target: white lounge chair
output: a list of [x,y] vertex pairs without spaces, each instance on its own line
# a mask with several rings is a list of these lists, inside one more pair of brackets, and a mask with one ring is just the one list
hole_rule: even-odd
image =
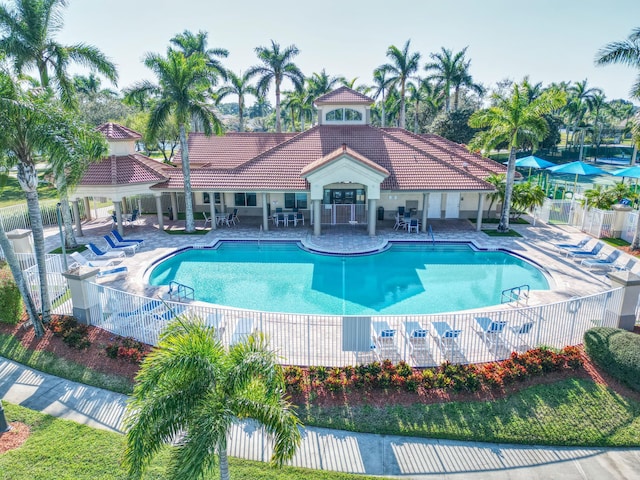
[[237,320],[234,332],[232,335],[230,343],[232,345],[243,342],[254,332],[254,322],[253,318],[241,318]]
[[595,268],[604,269],[611,269],[617,260],[621,253],[619,250],[615,250],[604,258],[598,259],[585,259],[581,261],[581,265],[591,269]]
[[432,322],[431,325],[435,331],[435,337],[445,357],[451,361],[452,361],[458,356],[462,356],[463,352],[458,342],[458,339],[462,332],[462,329],[454,329],[445,321],[439,321],[437,322]]
[[429,355],[429,351],[428,330],[422,326],[419,322],[413,321],[406,321],[404,325],[409,350],[409,354],[417,364],[422,364],[426,363],[425,360]]
[[484,342],[491,348],[494,347],[496,348],[500,345],[504,345],[503,332],[507,322],[504,320],[494,320],[488,317],[474,317],[480,329],[480,332],[483,337]]
[[374,321],[372,324],[372,338],[377,354],[380,359],[392,359],[398,356],[398,352],[396,342],[396,330],[390,328],[388,322],[384,321]]
[[112,259],[110,260],[89,260],[83,255],[79,252],[70,253],[70,257],[77,263],[82,266],[97,267],[113,266],[117,260]]

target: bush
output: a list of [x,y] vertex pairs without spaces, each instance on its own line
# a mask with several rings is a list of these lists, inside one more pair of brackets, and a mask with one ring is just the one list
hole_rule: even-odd
[[17,285],[7,264],[0,261],[0,323],[17,324],[20,320],[23,309],[22,304],[22,299]]
[[598,365],[610,374],[635,390],[640,391],[640,335],[620,329],[604,327],[597,327],[589,330],[585,333],[584,340],[585,349],[590,358]]
[[71,348],[74,348],[80,350],[88,348],[91,344],[88,338],[88,326],[77,322],[77,320],[72,317],[56,317],[49,323],[49,327],[52,331],[54,336],[61,337],[64,343]]
[[144,358],[147,353],[147,347],[142,342],[130,337],[123,337],[112,343],[108,344],[105,348],[107,356],[114,359],[122,359],[138,365]]

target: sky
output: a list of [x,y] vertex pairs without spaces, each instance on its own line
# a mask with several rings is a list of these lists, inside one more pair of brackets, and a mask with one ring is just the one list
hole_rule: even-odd
[[187,29],[194,31],[203,30],[209,33],[209,47],[224,47],[231,53],[223,64],[237,73],[257,63],[254,47],[269,45],[272,39],[283,46],[295,44],[301,52],[294,60],[306,76],[325,68],[328,74],[360,79],[357,83],[370,83],[373,69],[387,61],[385,54],[390,45],[401,47],[410,38],[411,50],[422,53],[419,75],[427,74],[422,69],[430,54],[444,47],[456,51],[468,46],[467,58],[472,60],[470,71],[475,81],[489,87],[506,78],[518,81],[528,74],[531,81],[547,85],[552,82],[588,80],[588,85],[603,88],[608,100],[619,98],[630,100],[629,91],[639,71],[620,65],[597,67],[593,63],[596,52],[609,42],[625,39],[633,29],[640,27],[640,0],[634,0],[540,0],[525,2],[517,0],[458,0],[454,2],[439,0],[388,1],[330,0],[311,2],[300,0],[241,0],[222,2],[211,0],[70,0],[64,12],[65,25],[55,38],[66,44],[83,42],[97,46],[118,65],[120,79],[117,87],[123,88],[143,79],[154,80],[154,75],[141,63],[146,52],[165,53],[171,37]]

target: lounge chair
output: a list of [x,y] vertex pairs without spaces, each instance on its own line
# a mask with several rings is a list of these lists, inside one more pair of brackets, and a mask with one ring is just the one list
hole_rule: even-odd
[[135,243],[140,244],[141,247],[144,242],[144,239],[133,239],[123,238],[117,230],[112,230],[111,233],[114,237],[118,243]]
[[145,314],[149,314],[164,304],[159,300],[149,300],[140,307],[133,310],[123,311],[116,312],[116,316],[122,318],[128,318],[139,315]]
[[510,327],[512,333],[516,339],[516,343],[513,344],[515,348],[520,351],[527,350],[531,348],[531,343],[528,338],[533,330],[535,323],[532,321],[528,321],[518,326]]
[[109,235],[104,235],[103,237],[111,249],[115,250],[117,249],[121,249],[127,253],[134,255],[136,251],[139,247],[139,244],[135,243],[115,243]]
[[428,330],[422,327],[421,323],[414,321],[406,321],[404,324],[409,351],[409,355],[418,363],[429,355]]
[[76,263],[83,266],[96,267],[113,266],[116,260],[89,260],[80,253],[78,252],[74,252],[69,255]]
[[482,334],[484,342],[490,347],[498,347],[499,344],[504,344],[503,332],[507,322],[504,320],[494,320],[488,317],[474,317],[480,329],[480,333]]
[[186,307],[182,305],[178,304],[168,309],[161,313],[153,313],[152,317],[154,321],[164,322],[168,322],[174,319],[186,311]]
[[241,318],[237,320],[234,332],[231,337],[230,344],[232,345],[243,342],[253,333],[254,329],[254,322],[253,318]]
[[117,250],[103,251],[93,243],[88,243],[87,245],[94,255],[101,258],[105,259],[110,258],[120,258],[125,256],[125,252],[121,250]]
[[454,329],[445,321],[440,321],[438,322],[432,322],[431,325],[435,331],[435,337],[441,349],[445,355],[445,357],[451,357],[450,360],[458,354],[462,355],[462,350],[458,342],[458,338],[463,331],[460,329]]
[[621,253],[619,250],[613,250],[607,257],[599,259],[583,259],[580,264],[588,268],[608,269],[613,267]]
[[396,330],[390,328],[388,322],[384,321],[374,321],[372,324],[372,338],[378,355],[380,359],[391,359],[397,356],[396,337]]
[[126,266],[122,266],[120,267],[116,267],[111,269],[101,270],[98,272],[97,276],[98,278],[102,278],[108,276],[115,275],[128,272],[128,270]]
[[208,216],[206,212],[202,212],[202,213],[204,220],[204,227],[206,227],[208,223],[209,224],[211,225],[212,219],[211,221],[211,217]]
[[583,248],[591,239],[591,237],[585,237],[579,242],[575,244],[564,243],[554,244],[552,245],[556,248],[560,250],[578,250]]
[[600,252],[604,246],[603,242],[598,242],[590,251],[580,250],[571,250],[567,251],[567,257],[571,257],[576,260],[587,258],[596,258],[600,253]]
[[238,209],[236,208],[234,208],[232,215],[232,217],[235,225],[236,221],[238,223],[240,223],[239,218],[237,214],[238,213]]

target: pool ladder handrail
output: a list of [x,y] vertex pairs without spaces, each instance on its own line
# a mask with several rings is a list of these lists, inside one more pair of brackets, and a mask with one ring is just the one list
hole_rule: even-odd
[[428,232],[432,240],[432,244],[435,245],[435,239],[431,224],[430,226],[429,224],[428,227]]
[[524,306],[528,305],[529,296],[530,290],[530,285],[526,284],[506,289],[501,292],[501,304],[515,302],[517,306],[521,306],[523,300]]
[[195,300],[194,288],[180,283],[175,281],[171,281],[169,285],[169,290],[168,292],[170,300],[184,301],[188,299]]

